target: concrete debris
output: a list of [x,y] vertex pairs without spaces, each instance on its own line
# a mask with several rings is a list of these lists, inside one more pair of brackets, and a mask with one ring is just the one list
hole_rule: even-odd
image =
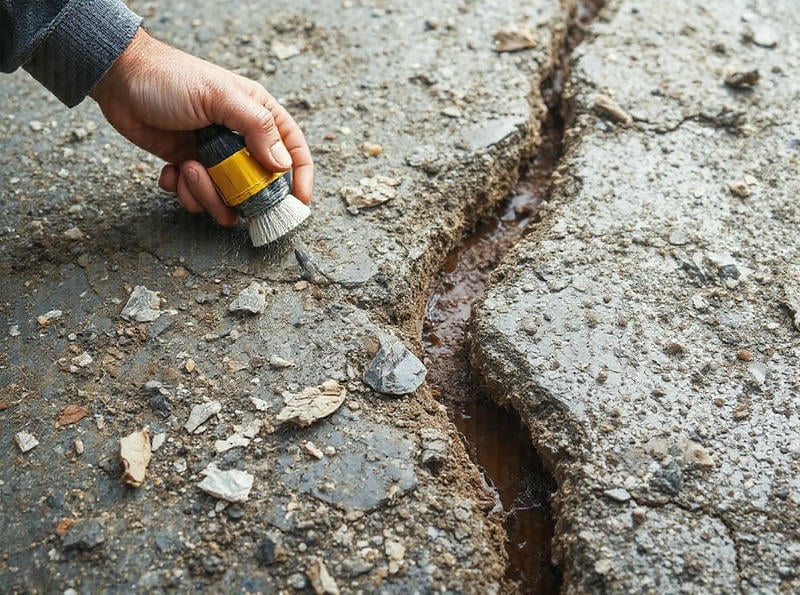
[[245,447],[249,445],[251,440],[248,438],[240,434],[234,434],[224,440],[219,440],[215,441],[214,448],[218,453],[222,453],[237,447]]
[[301,444],[302,449],[308,454],[314,458],[320,460],[324,458],[324,454],[313,442],[309,441],[303,441]]
[[89,411],[86,407],[76,404],[69,404],[61,410],[55,423],[56,428],[62,427],[68,425],[74,424],[78,422],[88,415]]
[[75,522],[62,537],[61,542],[64,549],[89,550],[93,549],[105,542],[106,537],[104,524],[100,520],[92,519]]
[[89,353],[84,351],[79,355],[72,358],[71,361],[73,365],[79,368],[84,368],[88,366],[93,362],[93,358]]
[[713,459],[707,452],[703,446],[691,440],[686,440],[683,446],[683,459],[685,464],[707,468],[711,468],[715,466]]
[[253,486],[254,476],[244,471],[233,469],[224,471],[219,469],[215,463],[211,463],[200,473],[206,477],[197,485],[201,490],[214,497],[232,503],[246,501]]
[[311,561],[306,573],[314,591],[318,595],[339,595],[340,591],[333,577],[331,576],[322,559],[316,558]]
[[295,366],[295,362],[285,359],[278,355],[272,354],[269,359],[269,364],[272,368],[277,369],[282,369],[291,367]]
[[63,316],[63,311],[56,309],[48,311],[44,314],[37,317],[37,321],[40,327],[45,327],[49,326],[52,322],[59,319]]
[[515,52],[536,47],[537,41],[534,32],[528,27],[513,27],[497,31],[494,35],[494,49],[498,52]]
[[388,201],[396,197],[397,193],[396,188],[400,184],[400,180],[393,178],[379,175],[379,176],[360,178],[358,187],[350,186],[345,186],[340,189],[340,194],[349,207],[360,209],[375,207]]
[[427,369],[422,363],[400,340],[395,337],[389,335],[381,337],[381,346],[373,359],[365,370],[363,378],[364,382],[379,393],[398,396],[413,393],[423,382],[427,373]]
[[123,482],[133,487],[140,487],[145,480],[147,467],[151,459],[151,455],[150,432],[148,426],[139,431],[135,431],[120,440],[120,447],[119,456],[124,469],[122,477]]
[[749,185],[743,180],[736,180],[729,183],[728,187],[731,193],[741,198],[745,198],[751,195],[751,191]]
[[448,436],[444,433],[434,428],[422,428],[420,432],[422,451],[421,460],[424,465],[432,466],[444,463],[446,459],[449,440]]
[[211,417],[219,413],[222,407],[220,401],[211,401],[193,406],[190,416],[184,427],[187,432],[191,434],[198,430],[199,427]]
[[161,315],[160,306],[160,299],[157,292],[149,290],[144,286],[139,285],[134,287],[126,304],[120,315],[125,319],[137,322],[152,322],[158,319]]
[[626,489],[622,488],[613,488],[613,489],[604,490],[603,494],[610,499],[616,502],[623,503],[628,501],[632,498],[630,494]]
[[252,314],[254,315],[263,313],[266,307],[266,300],[262,284],[258,282],[253,282],[240,293],[238,297],[233,300],[229,306],[229,311],[233,313]]
[[23,431],[19,432],[15,436],[15,441],[18,447],[22,453],[26,453],[34,448],[39,445],[39,441],[31,434]]
[[153,435],[151,442],[151,452],[155,452],[159,450],[166,440],[166,433],[164,432]]
[[595,95],[593,107],[596,113],[602,117],[606,118],[614,122],[630,126],[633,122],[633,119],[626,111],[622,109],[616,101],[607,95],[598,94]]
[[328,380],[318,386],[305,388],[301,392],[290,397],[286,402],[284,408],[276,415],[276,420],[281,423],[292,422],[302,427],[308,426],[318,420],[330,415],[338,409],[345,400],[348,391],[335,380]]
[[272,54],[279,60],[287,60],[301,54],[302,52],[298,46],[293,44],[283,42],[275,38],[271,43],[270,48]]
[[251,395],[250,400],[251,402],[258,411],[267,411],[271,408],[268,402],[257,397],[252,397]]
[[725,85],[734,89],[751,89],[759,82],[760,76],[759,71],[756,69],[742,71],[742,70],[733,71],[727,74],[724,81]]

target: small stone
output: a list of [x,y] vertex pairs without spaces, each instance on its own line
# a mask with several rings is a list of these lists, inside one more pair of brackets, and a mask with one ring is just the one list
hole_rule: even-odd
[[397,338],[390,336],[383,336],[381,340],[381,346],[373,359],[365,370],[363,378],[364,382],[379,393],[398,396],[413,393],[423,382],[427,373],[427,369],[417,357]]
[[741,361],[751,361],[753,358],[751,352],[745,349],[742,349],[738,351],[737,355],[737,359]]
[[37,120],[33,120],[29,122],[29,127],[30,127],[32,131],[37,132],[41,131],[44,127],[42,122]]
[[618,105],[610,96],[599,94],[595,96],[593,107],[595,111],[600,116],[625,125],[631,125],[633,122],[633,118]]
[[308,454],[313,457],[319,460],[324,459],[324,454],[313,442],[309,441],[305,441],[301,443],[302,449]]
[[309,288],[309,282],[305,280],[301,280],[294,284],[294,289],[297,291],[303,291]]
[[221,403],[218,401],[210,401],[194,406],[190,414],[190,416],[184,427],[189,434],[193,433],[207,420],[214,415],[218,414],[221,410]]
[[725,78],[724,82],[726,86],[735,89],[752,89],[758,82],[760,78],[759,71],[755,69],[751,70],[745,71],[734,71],[729,73]]
[[88,352],[84,352],[79,355],[75,357],[71,360],[73,364],[81,368],[89,366],[93,361],[92,356]]
[[215,449],[218,453],[222,453],[237,447],[247,447],[250,443],[250,439],[240,434],[234,434],[224,440],[217,440],[214,445]]
[[61,410],[55,423],[56,428],[74,424],[78,422],[88,415],[89,411],[86,407],[76,404],[71,404],[66,406]]
[[258,411],[268,411],[270,407],[268,402],[259,398],[255,397],[250,397],[251,402]]
[[155,452],[162,447],[166,440],[166,432],[156,434],[152,437],[151,446],[151,451]]
[[448,106],[441,110],[441,114],[447,117],[455,119],[460,118],[462,114],[460,109],[456,105]]
[[19,432],[15,435],[15,441],[18,447],[22,453],[26,453],[34,448],[39,445],[39,441],[31,434],[23,431]]
[[269,537],[264,537],[257,545],[254,552],[254,556],[261,565],[268,566],[274,564],[276,561],[276,543]]
[[747,183],[743,180],[736,180],[728,184],[728,187],[731,193],[741,198],[745,198],[751,195],[751,191]]
[[152,453],[151,449],[149,428],[146,427],[139,431],[135,431],[120,440],[120,449],[119,454],[120,460],[124,467],[124,472],[122,476],[122,481],[128,485],[134,487],[140,487],[144,482],[146,475],[146,469],[151,459]]
[[300,54],[301,50],[299,47],[293,44],[285,43],[276,39],[271,42],[270,49],[272,54],[279,60],[287,60]]
[[233,300],[229,306],[229,311],[233,313],[260,314],[266,309],[266,300],[264,294],[262,285],[257,282],[253,282],[240,293],[238,297]]
[[433,466],[444,463],[446,461],[449,439],[445,433],[433,428],[424,428],[420,430],[420,436],[422,444],[422,452],[421,459],[423,464],[429,466]]
[[703,446],[691,440],[687,440],[684,445],[683,452],[683,456],[684,462],[688,465],[694,465],[706,468],[714,467],[714,462]]
[[312,560],[306,572],[313,589],[317,595],[339,595],[340,592],[334,579],[330,574],[322,560],[317,558]]
[[398,179],[385,176],[375,176],[359,179],[359,186],[345,186],[340,189],[340,194],[348,206],[358,209],[364,209],[374,207],[384,203],[396,197],[397,193],[396,188],[400,183]]
[[383,149],[382,145],[375,143],[368,142],[364,142],[362,146],[364,153],[368,156],[372,156],[374,157],[379,155],[382,153]]
[[37,316],[37,321],[40,327],[44,327],[49,326],[52,322],[61,318],[64,313],[60,310],[55,309],[47,312],[43,315]]
[[287,584],[297,590],[305,589],[307,585],[307,580],[302,574],[296,573],[288,577]]
[[247,500],[255,478],[247,472],[236,469],[223,471],[218,468],[215,463],[211,463],[200,473],[206,477],[197,485],[201,490],[214,497],[229,502],[242,502]]
[[688,244],[690,241],[689,235],[685,229],[676,228],[672,230],[668,239],[669,244],[676,246],[680,246]]
[[90,519],[77,522],[73,525],[61,539],[62,546],[66,549],[90,550],[105,542],[105,530],[103,524],[97,520]]
[[737,406],[733,413],[733,420],[740,421],[749,418],[750,414],[749,406],[742,404]]
[[85,452],[85,447],[84,442],[80,439],[75,439],[73,446],[74,446],[75,453],[80,456],[81,455]]
[[12,337],[17,337],[21,334],[19,329],[19,325],[18,324],[14,324],[9,326],[9,336]]
[[295,362],[285,359],[277,355],[272,354],[269,359],[269,364],[271,368],[278,369],[282,369],[291,367],[295,366]]
[[608,489],[603,492],[604,495],[610,499],[616,502],[623,503],[629,501],[631,497],[630,493],[626,489],[622,488],[615,488],[611,489]]
[[184,473],[188,468],[188,464],[185,458],[179,458],[174,460],[172,464],[176,472],[180,473]]
[[515,52],[536,47],[537,43],[534,33],[529,27],[513,27],[497,31],[494,35],[494,50],[497,52]]
[[148,290],[145,286],[135,286],[120,316],[126,319],[138,322],[152,322],[159,318],[161,314],[160,309],[160,299],[157,292]]
[[390,559],[398,562],[404,559],[406,550],[404,546],[398,541],[386,540],[384,544],[385,552],[386,556]]
[[191,373],[195,371],[196,369],[196,362],[191,358],[189,358],[185,361],[184,366],[186,372]]
[[751,376],[756,383],[760,385],[766,381],[767,373],[767,368],[765,364],[761,363],[752,363],[748,369]]
[[68,239],[75,241],[81,240],[85,238],[85,234],[77,227],[72,227],[64,231],[63,235]]
[[337,453],[335,446],[330,445],[323,447],[323,451],[326,456],[335,456]]
[[754,44],[760,47],[768,48],[769,49],[777,47],[779,38],[777,33],[771,26],[764,24],[759,24],[751,28],[748,28],[744,33],[742,37],[745,42]]

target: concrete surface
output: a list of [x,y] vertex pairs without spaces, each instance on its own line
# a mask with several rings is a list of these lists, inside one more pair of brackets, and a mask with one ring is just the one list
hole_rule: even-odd
[[[797,315],[800,267],[798,186],[800,127],[794,112],[800,92],[800,17],[793,2],[659,2],[643,0],[613,2],[592,27],[590,38],[579,47],[567,94],[572,112],[566,154],[556,174],[554,194],[539,223],[507,258],[474,316],[472,359],[499,399],[520,410],[558,482],[555,556],[564,573],[564,592],[710,593],[800,592],[800,412],[798,408],[800,337]],[[756,69],[761,77],[751,89],[733,89],[723,83],[728,73]],[[615,118],[595,107],[598,93],[612,98],[622,110]]]
[[[189,217],[155,187],[160,164],[115,135],[90,101],[68,112],[21,72],[4,78],[0,112],[0,270],[3,276],[0,388],[0,590],[25,592],[166,590],[322,591],[320,560],[342,592],[504,592],[503,533],[493,503],[442,409],[426,388],[399,400],[375,395],[360,382],[381,333],[392,332],[416,348],[428,281],[463,230],[513,187],[519,164],[533,153],[543,109],[537,90],[563,40],[570,3],[538,0],[517,5],[488,0],[463,3],[368,1],[323,3],[280,0],[269,4],[253,2],[134,2],[153,34],[264,83],[296,117],[306,131],[318,169],[313,221],[305,237],[307,251],[332,284],[309,284],[291,253],[281,259],[247,247],[244,233],[219,230],[204,217]],[[332,377],[349,391],[344,407],[307,429],[276,427],[272,422],[287,396]],[[153,456],[144,485],[136,490],[122,485],[118,438],[146,426],[166,440]],[[248,502],[225,506],[199,490],[200,472],[212,463],[255,475]],[[396,199],[358,214],[346,208],[341,190],[380,175],[396,179]],[[120,317],[131,290],[139,284],[159,293],[161,314],[154,322],[134,323]],[[528,23],[537,36],[537,48],[509,55],[493,52],[493,33],[512,24]],[[253,280],[263,283],[268,307],[260,316],[231,315],[228,306]],[[194,405],[217,400],[222,410],[191,436],[183,427]],[[217,454],[215,445],[256,420],[264,425],[249,445]],[[426,436],[449,436],[446,461],[423,466]],[[84,406],[88,415],[76,423],[54,427],[66,405]],[[40,441],[34,449],[22,453],[13,439],[21,431]],[[365,155],[364,141],[383,145],[379,156]],[[296,363],[283,369],[269,364],[273,354]],[[279,60],[287,46],[294,46],[299,54]]]

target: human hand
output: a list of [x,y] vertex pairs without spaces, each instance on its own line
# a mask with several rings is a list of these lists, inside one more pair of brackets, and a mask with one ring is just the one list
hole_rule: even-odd
[[237,212],[222,202],[206,169],[196,160],[194,131],[210,124],[221,124],[243,135],[249,151],[261,164],[272,171],[293,170],[293,192],[302,202],[310,203],[314,172],[311,155],[302,132],[290,115],[260,84],[162,43],[149,36],[143,29],[139,29],[130,44],[91,93],[111,125],[133,143],[168,162],[162,170],[158,185],[164,190],[177,193],[179,202],[189,212],[207,211],[222,225],[234,225],[239,219]]

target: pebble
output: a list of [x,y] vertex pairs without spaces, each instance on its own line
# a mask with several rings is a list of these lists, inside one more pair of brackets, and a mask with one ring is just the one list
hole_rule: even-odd
[[83,441],[80,439],[75,439],[74,444],[74,449],[76,454],[78,455],[82,455],[85,451],[85,447]]
[[30,127],[32,131],[37,132],[42,130],[44,126],[42,122],[37,120],[33,120],[29,122],[29,127]]
[[63,235],[68,239],[75,241],[81,240],[86,237],[84,233],[77,227],[72,227],[64,231]]
[[295,366],[295,362],[285,359],[280,356],[272,354],[269,359],[269,364],[272,368],[277,369],[282,369],[291,367]]
[[305,388],[299,393],[291,396],[286,402],[284,408],[276,415],[276,420],[281,423],[292,422],[302,427],[308,426],[316,421],[334,413],[344,401],[347,393],[346,389],[340,386],[337,380],[329,380],[318,386]]
[[44,314],[37,317],[37,321],[40,326],[43,327],[49,326],[53,321],[61,318],[64,313],[60,310],[55,309],[49,311]]
[[453,106],[448,106],[441,110],[441,114],[447,117],[455,119],[460,118],[462,114],[460,109],[456,106],[452,105]]
[[266,307],[266,300],[264,294],[263,286],[257,282],[253,282],[240,293],[238,297],[233,300],[229,306],[229,311],[233,313],[258,314],[262,314]]
[[92,356],[88,352],[84,352],[79,355],[75,357],[71,360],[73,364],[79,367],[83,368],[89,366],[93,361]]
[[448,436],[444,433],[434,428],[422,428],[420,432],[422,451],[421,459],[424,465],[432,466],[443,463],[446,460],[449,440]]
[[398,396],[414,392],[423,382],[427,373],[427,369],[417,357],[399,340],[392,336],[383,336],[381,340],[381,346],[373,359],[365,370],[363,378],[364,382],[379,393]]
[[302,574],[296,573],[288,577],[287,582],[288,585],[297,590],[305,589],[307,585],[307,580]]
[[234,434],[224,440],[219,440],[215,441],[214,448],[218,453],[222,453],[237,447],[247,447],[250,443],[250,439],[240,434]]
[[302,449],[308,454],[313,457],[319,460],[323,459],[324,455],[323,451],[318,448],[313,442],[309,441],[303,441],[301,444]]
[[17,445],[22,453],[26,453],[34,448],[39,445],[39,441],[31,434],[23,431],[19,432],[15,435],[15,441]]
[[166,437],[166,433],[162,432],[154,435],[151,442],[151,451],[156,452],[165,443]]
[[364,153],[368,156],[372,156],[374,157],[379,155],[382,153],[383,149],[382,145],[375,143],[368,142],[364,142],[362,146]]
[[668,239],[669,244],[676,246],[680,246],[688,244],[690,240],[688,232],[684,229],[673,229]]
[[215,463],[211,463],[200,473],[206,477],[197,485],[201,490],[214,497],[230,502],[242,502],[247,500],[253,485],[254,476],[246,472],[236,469],[232,469],[224,471],[219,469]]
[[221,410],[221,403],[218,401],[211,401],[196,405],[193,407],[189,418],[184,427],[189,434],[193,433],[207,420],[214,415],[218,414]]
[[270,407],[268,402],[257,397],[250,397],[251,402],[258,411],[268,411]]
[[693,465],[706,468],[714,467],[715,464],[712,458],[707,452],[703,446],[691,440],[687,440],[684,445],[683,452],[683,456],[684,462],[688,465]]
[[61,539],[62,546],[66,549],[91,550],[104,542],[106,537],[104,527],[102,523],[93,519],[80,521],[71,527]]
[[626,489],[622,488],[615,488],[611,489],[608,489],[603,492],[604,495],[610,499],[616,502],[623,503],[629,501],[631,497],[630,493]]
[[593,107],[595,111],[600,116],[625,125],[631,125],[633,122],[633,118],[619,106],[617,102],[609,96],[598,93],[595,97]]
[[159,318],[161,314],[160,307],[160,299],[157,292],[149,290],[144,286],[139,285],[134,287],[126,304],[121,313],[121,316],[126,319],[138,322],[152,322]]
[[293,44],[285,43],[276,39],[272,41],[270,48],[271,52],[279,61],[287,60],[300,54],[301,50],[299,47]]
[[312,560],[306,572],[312,587],[317,595],[339,595],[340,592],[338,586],[321,559],[317,558]]
[[745,198],[751,195],[751,191],[747,183],[743,180],[736,180],[728,184],[728,187],[731,193],[741,198]]
[[19,325],[18,324],[14,324],[9,326],[9,336],[12,337],[17,337],[21,334],[19,329]]

